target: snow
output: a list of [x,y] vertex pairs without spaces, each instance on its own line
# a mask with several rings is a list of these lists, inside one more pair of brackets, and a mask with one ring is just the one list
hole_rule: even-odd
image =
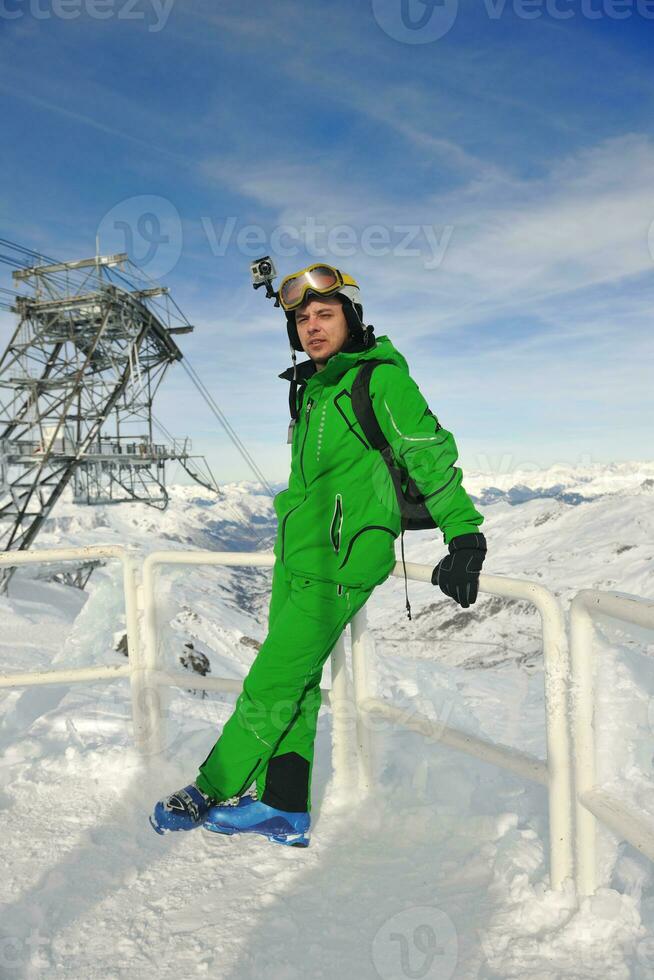
[[[546,790],[379,719],[373,724],[378,784],[371,798],[345,801],[332,790],[330,761],[331,713],[322,711],[315,756],[313,844],[306,850],[280,847],[263,840],[215,837],[199,831],[159,838],[146,822],[154,800],[191,780],[231,710],[233,698],[173,691],[167,707],[165,753],[142,764],[132,745],[128,682],[124,681],[0,691],[0,852],[0,976],[95,978],[218,976],[228,978],[397,978],[562,980],[647,978],[654,975],[654,881],[649,861],[603,828],[599,833],[601,888],[578,905],[571,890],[550,891]],[[373,672],[377,696],[491,740],[544,757],[543,677],[539,617],[528,606],[483,596],[465,612],[425,583],[408,583],[414,619],[406,620],[403,579],[392,578],[377,590],[367,607],[376,649]],[[566,611],[576,590],[592,587],[654,597],[654,463],[634,462],[508,474],[466,474],[466,486],[482,503],[490,551],[484,571],[537,580],[557,594]],[[173,487],[169,510],[160,513],[139,505],[81,507],[64,496],[39,537],[37,547],[125,543],[139,555],[160,549],[268,550],[276,524],[271,499],[252,483],[226,485],[218,501],[194,487]],[[125,663],[114,642],[124,631],[120,566],[109,561],[94,572],[85,593],[37,578],[37,569],[20,569],[0,605],[0,668],[3,673],[57,666]],[[176,671],[187,641],[210,659],[212,674],[242,678],[264,636],[271,571],[251,568],[198,568],[162,569],[157,583],[163,658]],[[597,644],[598,756],[601,784],[653,817],[654,680],[652,636],[602,622]],[[405,535],[406,560],[434,564],[445,550],[437,532]]]

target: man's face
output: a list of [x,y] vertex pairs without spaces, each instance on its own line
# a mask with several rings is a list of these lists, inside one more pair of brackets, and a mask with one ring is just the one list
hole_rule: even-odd
[[295,315],[298,335],[304,350],[316,364],[318,371],[324,367],[329,357],[338,352],[345,343],[348,337],[347,323],[340,300],[334,296],[323,298],[312,298],[297,310]]

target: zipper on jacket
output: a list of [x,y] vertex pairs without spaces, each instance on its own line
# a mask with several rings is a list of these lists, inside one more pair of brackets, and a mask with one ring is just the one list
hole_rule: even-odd
[[281,536],[282,541],[280,561],[283,563],[285,550],[285,531],[286,523],[291,513],[299,507],[306,499],[306,481],[303,469],[303,454],[308,432],[308,428],[311,409],[314,403],[313,399],[309,398],[305,410],[305,430],[300,451],[300,469],[305,487],[305,497],[299,504],[289,510],[282,521]]
[[305,410],[305,431],[300,453],[300,469],[306,490],[306,480],[303,468],[303,455],[308,433],[311,409],[314,403],[313,399],[309,398]]
[[335,552],[338,553],[341,541],[341,531],[343,520],[343,511],[341,494],[337,493],[335,497],[335,506],[329,532],[332,545]]

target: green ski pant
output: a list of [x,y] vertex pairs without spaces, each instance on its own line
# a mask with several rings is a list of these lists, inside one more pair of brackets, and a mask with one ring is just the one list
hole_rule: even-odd
[[[245,679],[233,713],[225,724],[221,735],[201,767],[196,782],[202,791],[219,801],[242,795],[256,779],[258,799],[274,804],[288,800],[280,809],[310,810],[310,783],[318,714],[321,703],[320,683],[323,667],[345,626],[366,602],[375,588],[348,587],[296,575],[290,572],[277,560],[274,566],[267,634]],[[297,784],[305,786],[298,794]]]

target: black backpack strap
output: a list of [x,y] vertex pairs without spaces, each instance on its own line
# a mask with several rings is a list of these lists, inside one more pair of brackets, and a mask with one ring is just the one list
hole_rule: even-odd
[[298,415],[297,402],[297,390],[298,386],[296,380],[291,380],[289,387],[289,411],[293,423],[297,422]]
[[301,412],[304,398],[306,390],[306,383],[301,383],[298,388],[297,401],[297,409],[298,417]]
[[376,418],[372,405],[369,388],[371,375],[378,364],[394,364],[391,360],[373,359],[358,362],[362,365],[358,372],[352,385],[351,393],[352,407],[355,415],[367,439],[371,446],[386,455],[390,448],[389,444]]
[[403,487],[403,477],[409,477],[395,460],[390,445],[379,424],[373,408],[369,388],[371,375],[377,365],[386,363],[393,364],[393,360],[371,359],[363,361],[352,385],[351,396],[353,411],[371,447],[380,452],[388,469],[402,515],[401,526],[401,548],[404,573],[407,617],[411,620],[411,607],[409,602],[403,536],[406,529],[435,527],[434,522],[424,505],[424,497],[420,494],[413,478],[408,478],[406,488]]
[[351,393],[353,411],[371,447],[379,451],[387,466],[401,506],[404,527],[408,529],[424,529],[436,526],[424,503],[425,498],[401,462],[396,461],[392,449],[381,428],[375,415],[369,389],[370,378],[374,369],[378,364],[393,363],[393,361],[378,359],[364,360],[352,386]]
[[289,407],[292,424],[297,423],[301,411],[304,395],[306,388],[306,382],[302,381],[297,382],[291,379],[289,390]]

